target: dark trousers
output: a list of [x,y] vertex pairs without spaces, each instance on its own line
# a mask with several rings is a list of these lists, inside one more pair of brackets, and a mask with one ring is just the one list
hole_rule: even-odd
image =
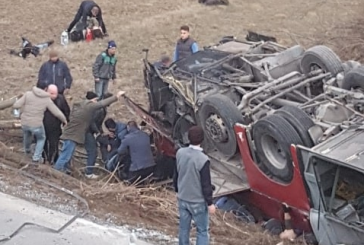
[[46,161],[53,165],[57,160],[58,156],[59,148],[59,142],[61,134],[62,133],[60,128],[58,129],[54,127],[47,127],[47,125],[43,125],[45,126],[45,130],[46,138],[44,146],[43,156]]
[[92,133],[88,132],[87,132],[85,136],[85,141],[84,146],[87,153],[87,157],[86,174],[92,174],[93,172],[93,168],[94,168],[97,157],[97,142],[95,138]]
[[149,176],[150,176],[154,173],[155,167],[156,166],[153,166],[146,168],[135,171],[129,171],[128,174],[128,180],[126,180],[130,183],[132,183],[136,182],[142,184],[144,184],[149,181],[147,180],[143,180],[145,179]]

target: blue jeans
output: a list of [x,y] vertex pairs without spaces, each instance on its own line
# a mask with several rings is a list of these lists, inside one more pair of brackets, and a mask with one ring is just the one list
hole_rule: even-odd
[[65,172],[66,171],[68,167],[68,163],[69,163],[73,155],[76,148],[76,142],[75,142],[71,140],[64,140],[62,148],[58,158],[54,166],[55,169]]
[[39,127],[36,127],[22,126],[23,134],[23,144],[25,153],[30,153],[30,147],[34,136],[36,140],[36,145],[34,153],[32,159],[34,161],[40,161],[41,159],[46,137],[45,135],[45,131],[43,125]]
[[95,138],[92,133],[88,132],[87,132],[85,136],[85,143],[84,147],[85,147],[87,153],[87,157],[86,174],[92,174],[93,172],[93,168],[95,165],[95,164],[97,157],[97,143]]
[[100,100],[101,99],[103,95],[107,93],[108,91],[108,86],[109,80],[103,79],[101,79],[97,82],[95,82],[95,92],[98,96]]
[[206,202],[200,203],[194,203],[188,202],[178,199],[179,217],[180,215],[179,222],[179,245],[190,245],[190,238],[191,222],[193,219],[196,225],[197,233],[197,238],[196,245],[209,245],[209,233],[208,235],[209,221],[208,208]]

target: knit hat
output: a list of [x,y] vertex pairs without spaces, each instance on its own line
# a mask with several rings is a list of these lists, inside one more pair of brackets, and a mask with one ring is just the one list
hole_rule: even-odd
[[204,134],[203,129],[199,126],[192,126],[188,131],[188,138],[190,142],[191,145],[199,145],[203,142],[204,138]]
[[108,49],[111,48],[116,48],[117,47],[115,41],[112,40],[108,42]]
[[95,93],[91,91],[88,91],[86,94],[86,99],[91,100],[99,97],[98,96],[96,93]]

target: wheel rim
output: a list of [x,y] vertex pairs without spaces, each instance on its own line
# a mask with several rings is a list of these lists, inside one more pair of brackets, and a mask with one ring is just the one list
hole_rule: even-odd
[[272,165],[276,168],[281,170],[285,168],[287,164],[286,162],[287,160],[283,150],[282,149],[281,145],[275,139],[269,135],[265,134],[262,138],[262,148],[264,153],[266,157]]
[[228,134],[228,130],[224,122],[221,117],[220,117],[216,114],[211,114],[206,120],[206,121],[205,125],[208,136],[214,141],[220,143],[224,143],[228,142],[229,138]]

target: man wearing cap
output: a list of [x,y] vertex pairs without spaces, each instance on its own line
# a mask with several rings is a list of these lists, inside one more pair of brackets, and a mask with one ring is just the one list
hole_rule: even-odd
[[213,191],[213,187],[211,183],[210,166],[210,162],[208,156],[204,154],[203,150],[200,146],[204,139],[204,133],[201,127],[197,126],[192,126],[188,132],[188,138],[190,142],[190,146],[179,149],[176,154],[176,160],[177,170],[174,176],[174,186],[177,193],[179,213],[180,218],[179,223],[179,245],[189,245],[190,232],[191,226],[191,220],[195,221],[197,232],[197,238],[196,245],[202,245],[209,244],[209,236],[208,232],[209,222],[209,214],[215,214],[215,208],[212,197]]
[[115,66],[116,68],[117,59],[115,55],[116,51],[116,43],[113,41],[109,41],[108,44],[107,49],[97,56],[94,64],[92,69],[95,82],[95,92],[101,99],[104,94],[108,93],[108,88],[109,80],[112,79],[114,83],[116,76],[116,71]]
[[71,87],[73,79],[71,75],[70,71],[66,63],[60,60],[58,56],[58,52],[52,49],[49,53],[49,60],[44,63],[41,67],[39,71],[38,78],[38,82],[46,82],[48,85],[53,84],[57,86],[59,94],[66,94]]
[[[69,122],[62,132],[61,138],[63,141],[63,145],[59,156],[54,167],[56,169],[60,171],[64,172],[68,171],[68,165],[74,153],[77,144],[85,144],[85,136],[88,129],[89,128],[93,118],[94,112],[99,109],[107,106],[117,101],[125,92],[123,91],[119,91],[116,96],[112,96],[104,100],[98,101],[98,97],[93,91],[88,91],[86,97],[87,99],[83,101],[74,104],[71,113]],[[98,177],[93,174],[86,174],[86,177],[93,179]]]

